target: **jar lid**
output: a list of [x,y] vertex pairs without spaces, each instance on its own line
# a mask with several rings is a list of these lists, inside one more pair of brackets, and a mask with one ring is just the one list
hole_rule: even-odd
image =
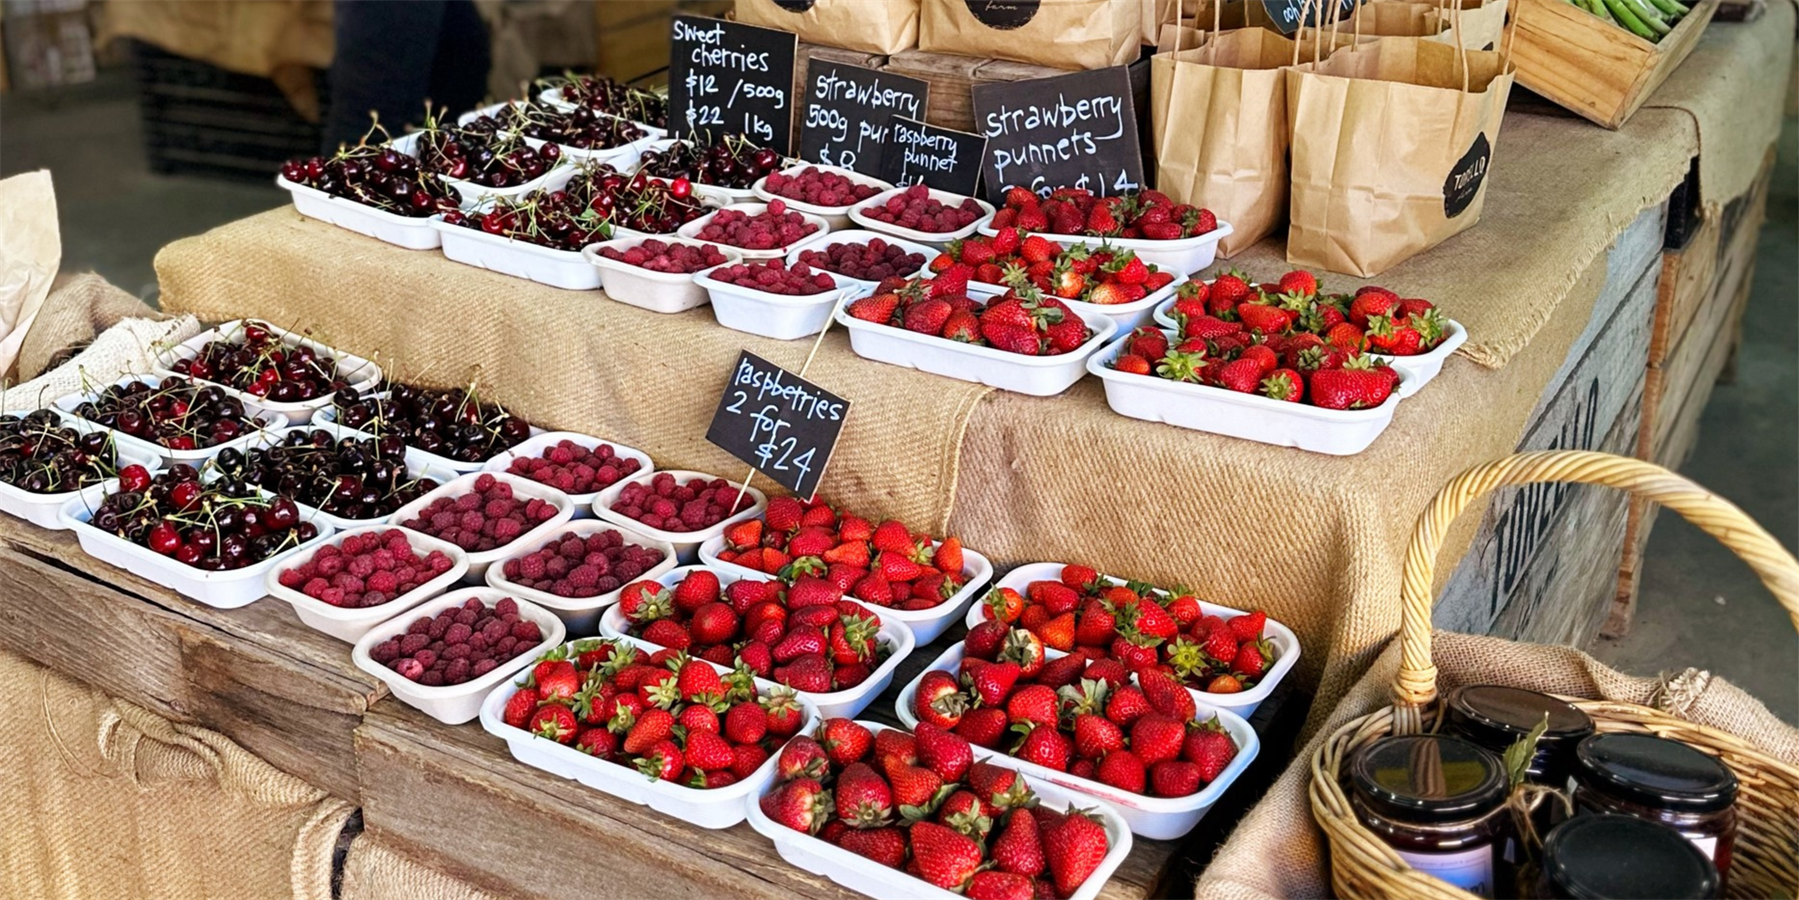
[[1508,790],[1501,757],[1469,741],[1442,735],[1387,736],[1364,747],[1349,764],[1352,787],[1360,798],[1374,813],[1407,822],[1445,822],[1478,819],[1502,805]]
[[1613,733],[1589,736],[1576,747],[1579,781],[1591,789],[1648,807],[1689,812],[1712,812],[1730,807],[1734,802],[1739,784],[1734,773],[1720,761],[1681,742],[1645,734]]
[[1570,746],[1594,732],[1594,723],[1588,715],[1567,702],[1539,692],[1497,685],[1472,685],[1459,688],[1451,695],[1448,706],[1448,715],[1455,728],[1488,748],[1510,746],[1543,722],[1544,714],[1548,715],[1548,727],[1538,742],[1540,747],[1565,743]]
[[1552,829],[1543,846],[1544,874],[1554,889],[1554,896],[1611,900],[1693,900],[1716,897],[1721,882],[1715,866],[1694,844],[1668,826],[1628,815],[1579,815]]

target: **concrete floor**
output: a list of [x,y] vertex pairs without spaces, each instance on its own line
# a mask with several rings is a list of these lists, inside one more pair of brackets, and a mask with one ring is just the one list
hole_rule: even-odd
[[[107,73],[98,84],[61,92],[0,95],[0,176],[47,167],[55,174],[64,250],[63,271],[95,270],[115,283],[154,302],[156,287],[152,258],[166,242],[287,202],[272,184],[155,175],[144,164],[134,90],[122,73]],[[1799,547],[1799,386],[1799,233],[1796,221],[1799,145],[1792,119],[1784,132],[1734,383],[1717,386],[1705,415],[1702,437],[1684,472],[1747,510],[1788,547]],[[1627,637],[1592,648],[1602,660],[1639,675],[1699,665],[1746,687],[1786,720],[1799,723],[1799,640],[1783,612],[1746,567],[1712,539],[1671,515],[1662,515],[1652,536],[1635,629]]]

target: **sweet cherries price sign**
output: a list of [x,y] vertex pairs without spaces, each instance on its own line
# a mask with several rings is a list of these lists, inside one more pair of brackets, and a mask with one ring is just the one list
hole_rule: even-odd
[[841,63],[828,63],[814,58],[808,69],[804,113],[801,121],[799,157],[805,161],[846,168],[871,176],[878,176],[892,116],[920,119],[926,107],[929,87],[924,81]]
[[1042,193],[1058,186],[1085,188],[1103,196],[1133,191],[1143,185],[1143,164],[1128,69],[1120,66],[1047,78],[973,86],[973,105],[977,129],[988,139],[984,163],[985,193],[992,202],[1000,203],[1006,190],[1017,185]]
[[895,115],[888,121],[888,134],[877,175],[882,180],[902,187],[922,183],[934,189],[972,196],[979,181],[987,139],[981,135],[930,125],[918,120]]
[[814,495],[847,417],[851,403],[748,351],[740,352],[706,435],[708,441],[722,448],[802,498]]
[[793,115],[792,89],[797,37],[793,33],[694,16],[673,17],[669,78],[669,126],[675,136],[690,131],[711,142],[721,133],[742,133],[758,145],[785,154],[789,153]]

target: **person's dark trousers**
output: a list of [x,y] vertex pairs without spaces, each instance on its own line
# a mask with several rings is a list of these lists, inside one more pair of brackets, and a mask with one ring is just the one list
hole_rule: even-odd
[[397,137],[407,123],[417,124],[422,121],[426,99],[455,115],[476,107],[486,94],[486,81],[491,61],[487,29],[470,0],[337,0],[334,5],[335,54],[330,72],[330,101],[324,127],[325,153],[335,151],[340,144],[354,144],[370,129],[370,111],[377,113],[383,126]]

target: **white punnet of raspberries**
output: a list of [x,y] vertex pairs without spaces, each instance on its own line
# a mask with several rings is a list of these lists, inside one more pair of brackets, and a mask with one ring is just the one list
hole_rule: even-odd
[[717,281],[770,293],[793,295],[811,295],[833,290],[836,286],[830,274],[815,270],[802,261],[789,268],[782,260],[774,259],[761,262],[728,266],[713,271],[708,277]]
[[751,250],[770,250],[791,245],[818,231],[819,225],[807,221],[800,213],[789,211],[783,201],[777,199],[769,202],[766,210],[753,216],[737,209],[726,208],[719,211],[696,235],[698,239]]
[[798,261],[848,277],[866,281],[881,281],[890,277],[907,277],[921,269],[926,261],[923,254],[910,252],[881,238],[872,238],[865,244],[839,243],[820,249],[807,249],[800,252]]
[[847,207],[880,193],[880,189],[874,186],[853,181],[841,173],[822,170],[813,166],[808,167],[792,175],[776,172],[767,176],[763,187],[770,193],[822,207]]
[[688,274],[725,263],[727,259],[717,247],[706,245],[698,246],[666,242],[654,239],[649,239],[634,247],[624,250],[614,247],[603,248],[601,255],[605,258],[657,272]]

